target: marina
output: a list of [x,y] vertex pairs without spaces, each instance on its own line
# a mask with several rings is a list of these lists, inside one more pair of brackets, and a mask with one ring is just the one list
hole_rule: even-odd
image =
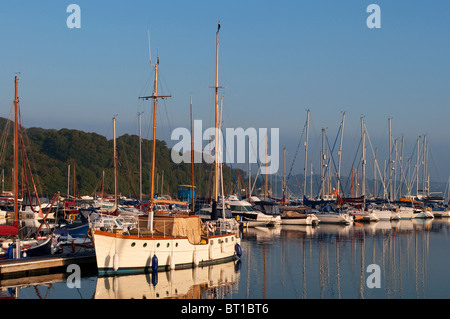
[[[0,75],[1,118],[0,122],[0,299],[187,300],[180,314],[216,314],[224,309],[189,301],[313,300],[450,299],[450,157],[445,118],[450,97],[445,87],[448,44],[438,32],[449,19],[415,19],[429,23],[423,32],[392,30],[392,19],[381,29],[381,6],[372,3],[357,16],[355,6],[327,1],[335,22],[323,21],[321,6],[299,2],[240,4],[242,8],[205,8],[175,0],[176,7],[163,2],[149,24],[149,3],[113,3],[108,8],[117,26],[97,24],[100,5],[88,2],[66,6],[67,19],[56,18],[56,9],[46,2],[39,9],[50,16],[41,26],[25,20],[28,14],[39,20],[27,6],[22,16],[15,5],[7,5],[0,19],[11,24],[11,32],[1,38],[9,47],[0,53],[6,71]],[[433,3],[424,8],[407,8],[421,18],[447,12]],[[381,5],[392,17],[403,9],[398,3]],[[54,31],[53,19],[64,22],[62,31]],[[267,315],[271,305],[263,303],[256,308]],[[16,33],[26,27],[32,40]],[[169,27],[166,10],[174,13]],[[81,12],[88,13],[81,26]],[[43,28],[50,34],[42,40]],[[356,28],[355,21],[366,22]],[[185,12],[196,13],[187,19]]]
[[[3,296],[7,295],[22,299],[38,299],[44,296],[48,299],[170,299],[174,298],[193,299],[316,299],[449,299],[450,278],[445,266],[449,261],[450,222],[443,218],[431,220],[413,220],[383,221],[368,224],[304,226],[287,225],[243,229],[242,239],[243,255],[239,260],[216,265],[157,273],[156,277],[153,273],[116,276],[97,276],[95,268],[82,275],[80,289],[69,288],[66,277],[72,273],[64,271],[49,275],[4,279],[0,281]],[[381,271],[380,288],[368,288],[367,280],[371,274],[367,267],[373,264],[379,265]]]

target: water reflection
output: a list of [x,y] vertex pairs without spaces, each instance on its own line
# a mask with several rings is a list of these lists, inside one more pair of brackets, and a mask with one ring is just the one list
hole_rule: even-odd
[[[97,277],[96,271],[82,278],[80,289],[70,289],[66,283],[67,274],[60,274],[0,280],[0,297],[28,299],[47,298],[94,299],[158,299],[169,298],[202,299],[206,298],[243,299],[268,298],[299,299],[317,298],[332,299],[391,299],[450,298],[450,274],[447,269],[450,262],[450,218],[437,218],[433,220],[413,220],[383,221],[367,224],[340,225],[324,224],[316,226],[284,225],[273,227],[256,227],[243,230],[241,243],[243,254],[240,261],[199,268],[162,272],[157,275],[146,274],[112,277]],[[369,288],[366,281],[371,274],[366,268],[373,263],[380,267],[380,288]]]
[[107,277],[98,278],[94,299],[163,299],[167,298],[190,299],[222,299],[232,294],[233,290],[233,285],[237,285],[239,278],[239,273],[240,261],[214,265],[206,267],[201,267],[148,274]]
[[[238,297],[245,298],[433,298],[444,298],[449,297],[450,282],[448,273],[431,271],[430,268],[444,269],[450,260],[447,248],[450,240],[447,235],[450,224],[449,219],[420,220],[381,221],[376,223],[366,223],[343,226],[339,225],[325,224],[317,226],[281,226],[274,228],[259,228],[249,229],[243,232],[243,265],[241,273],[241,290]],[[366,268],[373,263],[380,266],[381,288],[368,288],[367,279],[373,273]]]

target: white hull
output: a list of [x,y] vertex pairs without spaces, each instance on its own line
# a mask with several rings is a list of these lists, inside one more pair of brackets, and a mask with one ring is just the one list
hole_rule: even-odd
[[421,211],[417,213],[414,213],[413,219],[414,217],[414,219],[419,218],[434,218],[434,216],[431,211],[425,210],[423,211]]
[[414,210],[413,208],[405,207],[400,207],[397,211],[400,216],[400,219],[410,219],[414,218]]
[[368,212],[356,211],[350,214],[353,216],[354,221],[367,222],[375,222],[379,221],[379,218],[372,212]]
[[316,215],[312,214],[308,214],[307,216],[303,217],[290,217],[292,218],[286,217],[282,217],[281,220],[281,224],[284,225],[311,225],[318,224],[319,220]]
[[391,220],[392,218],[392,211],[388,210],[383,210],[373,209],[372,213],[381,221],[382,220]]
[[450,217],[450,211],[448,210],[444,211],[432,211],[433,215],[436,217]]
[[350,224],[353,222],[353,218],[349,214],[335,213],[320,213],[316,215],[319,220],[319,223],[344,224]]
[[151,269],[153,256],[156,256],[158,260],[158,270],[188,268],[232,260],[236,258],[235,245],[240,243],[240,239],[233,234],[228,234],[209,237],[207,242],[202,244],[191,244],[187,238],[183,237],[141,237],[137,236],[116,234],[95,230],[93,236],[96,254],[96,258],[99,274],[108,274],[131,273]]

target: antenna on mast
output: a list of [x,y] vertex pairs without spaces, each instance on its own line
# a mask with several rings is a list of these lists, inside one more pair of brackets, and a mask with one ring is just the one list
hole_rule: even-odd
[[149,51],[149,58],[150,64],[152,67],[151,53],[150,38],[150,31],[148,28],[148,35]]

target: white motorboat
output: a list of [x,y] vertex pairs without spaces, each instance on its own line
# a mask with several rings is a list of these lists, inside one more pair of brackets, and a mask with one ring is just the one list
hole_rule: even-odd
[[270,215],[265,214],[260,211],[254,209],[250,203],[246,201],[239,201],[233,200],[231,201],[226,201],[226,206],[231,212],[233,217],[241,223],[243,223],[248,227],[254,227],[259,226],[268,225],[275,222],[278,220],[282,221],[280,217],[274,217]]
[[346,211],[333,211],[329,205],[323,207],[321,211],[317,210],[315,214],[319,220],[319,223],[334,224],[345,224],[349,225],[350,224],[354,221],[352,216]]

